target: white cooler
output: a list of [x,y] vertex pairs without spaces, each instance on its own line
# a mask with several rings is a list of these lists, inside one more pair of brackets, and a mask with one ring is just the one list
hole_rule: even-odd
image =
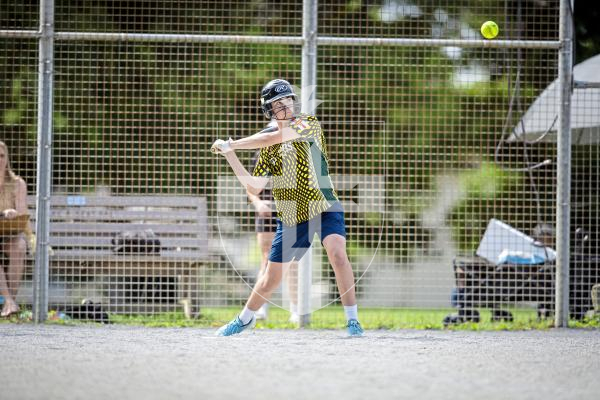
[[554,250],[539,243],[531,237],[503,222],[496,219],[491,219],[488,225],[478,248],[476,252],[477,256],[481,257],[492,263],[497,265],[507,261],[522,260],[524,264],[529,263],[537,263],[555,260],[556,254]]

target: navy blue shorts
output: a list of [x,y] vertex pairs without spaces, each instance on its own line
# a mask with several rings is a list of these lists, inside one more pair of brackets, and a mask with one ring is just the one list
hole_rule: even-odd
[[309,248],[315,233],[319,235],[321,242],[329,235],[336,234],[346,237],[346,231],[343,211],[327,211],[318,215],[310,220],[294,226],[288,226],[283,224],[280,219],[277,219],[277,229],[273,240],[269,257],[269,262],[286,263],[294,260],[299,260],[306,252]]

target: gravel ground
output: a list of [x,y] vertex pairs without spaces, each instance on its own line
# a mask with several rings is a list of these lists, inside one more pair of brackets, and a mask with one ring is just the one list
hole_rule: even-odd
[[438,399],[600,399],[600,331],[565,330],[502,332],[440,331],[368,331],[365,338],[348,339],[339,331],[293,330],[284,331],[266,330],[231,338],[213,337],[214,330],[185,328],[151,328],[120,326],[72,326],[13,324],[0,324],[1,350],[0,373],[0,399],[17,399],[226,399]]

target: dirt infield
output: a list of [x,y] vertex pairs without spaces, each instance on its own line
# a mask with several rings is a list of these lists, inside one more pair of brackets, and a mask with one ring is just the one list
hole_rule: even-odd
[[600,397],[600,331],[565,330],[510,332],[396,331],[368,331],[365,338],[345,339],[342,331],[291,330],[287,331],[262,330],[244,336],[229,338],[215,338],[213,330],[185,328],[150,328],[119,326],[75,326],[0,324],[2,354],[0,366],[1,398],[6,399],[212,399],[401,399],[596,399]]

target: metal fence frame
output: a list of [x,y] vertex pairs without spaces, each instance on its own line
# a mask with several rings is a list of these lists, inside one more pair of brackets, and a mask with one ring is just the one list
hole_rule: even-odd
[[[408,47],[415,46],[430,47],[451,46],[477,48],[504,48],[553,49],[557,50],[559,68],[558,77],[560,84],[560,111],[558,119],[558,186],[556,203],[557,207],[557,254],[555,327],[567,327],[569,311],[569,283],[570,233],[571,143],[570,128],[573,56],[573,37],[572,20],[573,0],[560,0],[560,28],[559,41],[508,40],[475,40],[388,38],[358,38],[318,36],[317,0],[304,0],[302,36],[276,36],[164,34],[86,32],[54,32],[54,0],[40,0],[39,18],[39,30],[0,30],[0,38],[37,38],[39,43],[38,106],[38,131],[37,202],[36,229],[38,237],[35,260],[33,313],[35,323],[43,322],[47,318],[49,261],[49,207],[51,188],[52,133],[54,41],[83,41],[90,40],[112,42],[160,42],[277,44],[302,45],[302,86],[317,85],[317,45],[343,46],[393,46]],[[308,314],[300,323],[308,323]],[[306,275],[301,281],[309,281]],[[299,291],[307,295],[308,290]],[[310,268],[303,269],[310,274]]]

